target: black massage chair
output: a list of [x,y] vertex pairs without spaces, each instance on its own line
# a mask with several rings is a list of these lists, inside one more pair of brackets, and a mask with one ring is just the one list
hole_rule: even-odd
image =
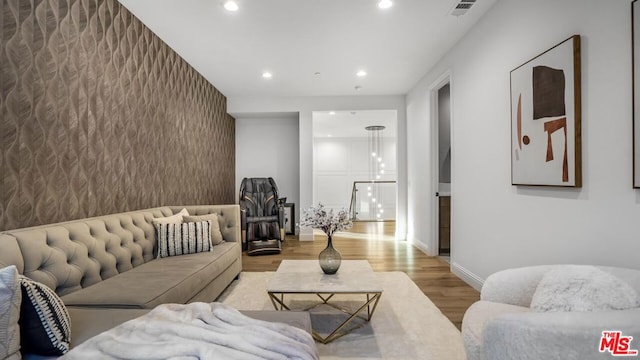
[[241,220],[242,240],[248,255],[274,254],[280,253],[281,249],[281,243],[284,239],[285,232],[284,227],[284,210],[283,206],[284,200],[279,198],[277,186],[273,178],[245,178],[241,181],[239,203],[241,210]]

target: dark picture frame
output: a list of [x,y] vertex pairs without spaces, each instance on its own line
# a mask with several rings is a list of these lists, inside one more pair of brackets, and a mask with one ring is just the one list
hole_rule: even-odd
[[632,137],[633,147],[632,161],[633,163],[633,178],[632,180],[633,188],[640,188],[640,2],[634,0],[631,4],[632,38],[632,80],[633,84],[632,91],[632,119],[633,117],[632,127],[633,139]]
[[511,115],[511,171],[512,185],[582,187],[581,126],[581,76],[580,35],[573,35],[511,71],[510,75]]
[[293,203],[286,203],[284,204],[283,205],[284,211],[285,225],[284,223],[285,234],[290,234],[295,235],[295,204]]

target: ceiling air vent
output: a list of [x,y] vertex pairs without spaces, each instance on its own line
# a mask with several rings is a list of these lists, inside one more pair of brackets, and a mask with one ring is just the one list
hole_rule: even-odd
[[455,3],[455,4],[450,13],[451,15],[456,16],[460,16],[466,14],[467,11],[475,4],[476,0],[460,0]]

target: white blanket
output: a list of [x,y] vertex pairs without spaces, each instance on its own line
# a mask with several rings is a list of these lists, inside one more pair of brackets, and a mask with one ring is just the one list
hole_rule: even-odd
[[319,359],[313,338],[306,331],[284,324],[258,320],[247,317],[229,306],[219,303],[192,303],[187,305],[173,304],[160,305],[142,317],[129,321],[96,336],[77,346],[60,359],[83,359],[209,359]]

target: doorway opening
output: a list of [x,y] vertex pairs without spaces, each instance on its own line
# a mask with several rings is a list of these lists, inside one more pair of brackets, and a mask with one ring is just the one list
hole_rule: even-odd
[[432,243],[437,250],[437,254],[443,256],[448,256],[451,251],[451,206],[452,202],[451,173],[452,158],[451,153],[451,89],[449,77],[445,76],[442,80],[435,85],[432,92],[432,103],[434,108],[432,125],[433,137],[433,160],[433,180],[435,191],[434,212],[434,240]]
[[313,204],[322,203],[326,208],[335,210],[343,209],[348,210],[354,225],[346,236],[357,239],[395,240],[395,224],[397,209],[397,110],[359,110],[357,111],[317,111],[313,113]]

